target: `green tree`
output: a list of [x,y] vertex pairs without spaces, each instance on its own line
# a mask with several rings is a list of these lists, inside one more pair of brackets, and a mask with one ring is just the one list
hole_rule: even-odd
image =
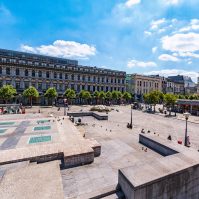
[[155,111],[156,104],[158,104],[160,100],[160,92],[158,91],[153,91],[149,93],[149,99],[150,105],[151,103],[154,107],[154,113]]
[[96,90],[93,95],[94,99],[95,97],[96,103],[97,104],[98,104],[99,94],[98,90],[97,92]]
[[71,100],[76,98],[76,94],[74,90],[72,89],[67,89],[64,94],[65,97],[66,95],[67,99],[69,99],[70,102],[73,101]]
[[8,101],[8,100],[12,99],[14,96],[15,95],[17,94],[16,89],[11,85],[5,85],[1,88],[0,89],[0,99],[1,97],[4,101],[5,99],[6,105]]
[[83,96],[82,96],[85,101],[86,99],[87,104],[88,102],[88,100],[91,99],[91,95],[89,91],[84,91]]
[[112,91],[112,98],[115,103],[118,99],[118,92],[116,91]]
[[106,98],[108,101],[109,102],[110,102],[112,98],[112,94],[110,91],[106,92],[105,96],[106,95],[105,99]]
[[44,97],[49,98],[47,99],[51,100],[51,105],[53,105],[53,101],[57,96],[58,95],[56,89],[52,87],[50,88],[48,88],[44,95]]
[[104,91],[100,91],[99,94],[99,99],[100,99],[102,104],[103,104],[106,97],[106,93]]
[[122,96],[123,96],[121,91],[116,91],[118,95],[118,98],[119,104],[122,98]]
[[164,100],[165,100],[165,104],[168,108],[169,106],[169,115],[171,115],[171,108],[174,107],[175,103],[176,103],[177,97],[175,95],[171,94],[166,94]]
[[39,97],[39,94],[36,88],[32,86],[30,86],[30,87],[24,90],[23,92],[23,96],[29,98],[30,105],[32,108],[32,100],[34,96],[36,98]]
[[125,100],[128,104],[129,101],[129,99],[130,101],[132,97],[130,93],[128,92],[124,92],[123,96],[122,96],[124,100],[125,98]]

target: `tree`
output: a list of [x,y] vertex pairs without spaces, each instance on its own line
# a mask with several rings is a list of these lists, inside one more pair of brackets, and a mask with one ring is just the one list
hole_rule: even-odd
[[112,94],[110,91],[106,92],[105,96],[106,95],[105,99],[106,98],[108,101],[109,102],[110,102],[112,98]]
[[99,94],[98,90],[97,92],[96,90],[93,95],[96,101],[96,104],[98,104]]
[[32,100],[34,96],[35,98],[40,96],[39,95],[39,94],[36,88],[32,86],[30,86],[30,87],[25,90],[24,89],[23,96],[29,98],[29,101],[32,108]]
[[126,102],[130,102],[129,101],[132,97],[130,93],[128,92],[124,92],[123,97],[122,95],[123,99],[125,99]]
[[4,101],[5,99],[5,101],[7,105],[8,100],[12,99],[14,96],[15,95],[17,94],[16,89],[11,85],[4,85],[0,90],[0,99],[1,97]]
[[118,98],[119,104],[122,97],[122,92],[120,91],[116,91],[118,96]]
[[176,103],[177,97],[175,95],[171,94],[166,94],[164,99],[165,101],[166,106],[169,107],[169,115],[171,115],[171,108],[174,107],[175,103]]
[[112,98],[114,102],[116,102],[118,98],[118,92],[117,91],[113,91],[112,94]]
[[58,94],[57,93],[56,89],[52,87],[50,88],[48,88],[44,95],[44,97],[45,97],[51,100],[51,105],[53,105],[53,99],[57,97]]
[[82,98],[86,100],[88,104],[88,101],[91,97],[91,95],[89,91],[84,91],[82,97]]
[[159,103],[160,99],[160,92],[158,91],[152,91],[151,93],[150,91],[148,98],[149,96],[149,100],[150,104],[153,104],[154,106],[154,111],[155,113],[155,108],[157,103]]
[[99,100],[100,98],[102,105],[104,102],[105,97],[106,99],[106,95],[104,91],[100,91],[99,94]]
[[74,99],[75,97],[76,99],[76,94],[74,90],[72,89],[67,89],[65,93],[65,96],[70,100]]

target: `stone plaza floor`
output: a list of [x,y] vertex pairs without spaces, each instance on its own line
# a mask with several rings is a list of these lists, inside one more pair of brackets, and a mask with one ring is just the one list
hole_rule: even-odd
[[[126,126],[129,121],[130,123],[130,106],[112,106],[112,111],[108,113],[108,121],[100,121],[92,117],[81,117],[82,122],[87,125],[77,127],[82,137],[82,138],[77,141],[75,136],[73,139],[73,135],[76,131],[75,128],[69,133],[68,131],[69,121],[64,121],[62,126],[50,125],[46,122],[37,124],[39,116],[47,120],[52,113],[55,117],[63,116],[64,112],[62,107],[59,112],[56,107],[50,108],[33,107],[32,109],[27,109],[26,112],[32,114],[33,119],[31,120],[18,119],[19,123],[18,124],[16,119],[14,124],[2,125],[2,127],[0,122],[0,130],[9,127],[7,131],[0,134],[0,151],[30,146],[29,142],[31,136],[34,137],[38,135],[38,133],[34,131],[35,126],[51,126],[51,128],[38,128],[35,130],[39,130],[39,135],[46,136],[52,136],[53,139],[49,142],[67,142],[68,146],[67,150],[74,146],[70,143],[70,138],[77,148],[80,146],[84,139],[95,140],[101,145],[101,155],[95,158],[93,163],[81,166],[61,170],[60,174],[63,187],[64,198],[67,199],[76,199],[74,198],[86,199],[94,197],[101,194],[115,190],[118,182],[118,170],[127,167],[134,165],[143,165],[152,162],[161,157],[161,155],[145,147],[138,142],[141,129],[145,129],[146,134],[149,129],[151,135],[152,134],[165,140],[167,139],[168,135],[171,135],[173,142],[177,143],[178,140],[184,141],[185,121],[174,118],[166,118],[161,115],[145,113],[137,110],[133,110],[132,120],[133,122],[133,129],[127,129]],[[190,138],[191,145],[195,150],[199,150],[199,124],[188,122],[188,134]],[[87,111],[91,108],[88,106],[71,106],[70,111]],[[37,145],[40,145],[40,138],[37,139]],[[9,121],[5,115],[4,122]],[[28,114],[24,116],[27,119]],[[111,198],[117,198],[115,195]],[[58,129],[61,134],[57,133]]]

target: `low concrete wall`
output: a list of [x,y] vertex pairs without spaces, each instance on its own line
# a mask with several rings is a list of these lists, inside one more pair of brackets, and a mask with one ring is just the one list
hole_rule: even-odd
[[119,184],[127,199],[191,199],[198,199],[199,197],[199,165],[193,167],[191,167],[176,173],[171,174],[155,181],[136,187],[133,186],[133,182],[128,181],[128,176],[123,175],[123,174],[120,170],[119,173]]
[[64,157],[64,167],[66,168],[75,167],[73,166],[78,166],[86,164],[89,164],[93,162],[94,160],[94,150],[93,152],[81,154],[70,156]]
[[108,115],[100,114],[93,112],[69,112],[68,111],[67,116],[78,117],[91,116],[99,120],[108,120]]
[[155,141],[154,140],[147,137],[141,134],[139,136],[139,142],[144,145],[160,154],[164,156],[167,156],[172,155],[178,153],[178,152],[162,144]]

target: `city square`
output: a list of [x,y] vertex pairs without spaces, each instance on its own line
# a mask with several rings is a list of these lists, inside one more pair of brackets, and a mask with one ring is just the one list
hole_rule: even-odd
[[[32,173],[31,168],[36,170],[43,170],[44,179],[33,183],[37,186],[39,182],[43,186],[43,191],[49,192],[51,185],[47,184],[44,186],[46,179],[44,170],[47,168],[56,170],[56,174],[50,176],[51,180],[55,180],[57,184],[56,198],[124,198],[124,194],[118,182],[118,172],[124,168],[148,166],[153,162],[157,162],[164,157],[154,149],[139,143],[140,134],[148,136],[154,139],[159,139],[166,143],[166,146],[175,145],[176,149],[183,151],[182,145],[178,144],[178,140],[184,142],[185,128],[185,121],[180,114],[175,118],[167,118],[163,115],[159,114],[152,114],[137,110],[132,110],[132,114],[133,128],[128,130],[127,125],[131,118],[131,105],[125,106],[110,106],[111,110],[108,114],[108,120],[99,120],[91,116],[77,117],[74,118],[74,124],[71,122],[69,117],[65,116],[63,106],[59,111],[56,107],[52,108],[33,107],[24,115],[8,115],[4,116],[4,121],[0,123],[2,129],[7,129],[1,134],[0,141],[1,156],[0,161],[1,181],[0,192],[3,198],[9,198],[12,194],[16,195],[21,194],[16,190],[20,190],[24,180],[31,184],[31,179],[21,178],[22,182],[16,182],[16,188],[10,188],[8,192],[5,192],[5,186],[13,186],[9,180],[11,173],[16,179],[19,174],[23,176],[23,172],[27,172]],[[188,125],[188,133],[190,137],[191,147],[192,153],[198,153],[199,145],[199,137],[197,133],[199,122],[197,117],[192,116]],[[91,106],[70,106],[68,113],[82,113],[90,111]],[[93,148],[95,152],[98,146],[98,153],[93,159],[85,156],[85,153],[90,154]],[[81,160],[68,160],[71,164],[67,164],[67,158],[78,155],[81,156]],[[82,125],[74,125],[80,118]],[[31,198],[40,197],[35,192]],[[61,154],[62,150],[64,154],[64,158],[56,153]],[[173,141],[167,139],[170,134]],[[26,183],[27,190],[32,189]],[[144,129],[145,133],[140,132]]]
[[102,0],[56,0],[22,0],[18,1],[8,0],[0,0],[0,186],[0,199],[199,199],[199,21],[199,0],[155,0],[151,1],[143,0],[116,0],[112,1]]

